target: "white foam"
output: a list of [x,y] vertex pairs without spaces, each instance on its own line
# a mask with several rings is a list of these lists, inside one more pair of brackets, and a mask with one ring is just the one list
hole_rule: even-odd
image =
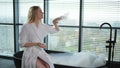
[[106,63],[105,58],[106,57],[102,54],[103,55],[96,55],[95,53],[91,52],[81,52],[79,53],[57,53],[53,54],[55,53],[50,54],[51,57],[54,63],[59,64],[72,66],[81,67],[87,67],[92,68],[102,66],[106,64],[105,61]]

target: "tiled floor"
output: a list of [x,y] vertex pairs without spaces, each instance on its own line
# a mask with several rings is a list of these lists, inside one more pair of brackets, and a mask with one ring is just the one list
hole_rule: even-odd
[[0,58],[0,68],[15,68],[15,66],[13,60],[5,59]]

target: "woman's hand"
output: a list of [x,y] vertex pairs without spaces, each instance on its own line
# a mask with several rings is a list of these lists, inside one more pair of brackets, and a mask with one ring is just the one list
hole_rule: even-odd
[[46,48],[46,45],[42,43],[38,43],[36,44],[42,48]]
[[54,28],[58,31],[59,31],[58,22],[59,21],[63,18],[60,17],[58,17],[53,20]]
[[54,26],[55,25],[59,23],[57,22],[61,20],[61,17],[58,17],[54,19],[53,22]]

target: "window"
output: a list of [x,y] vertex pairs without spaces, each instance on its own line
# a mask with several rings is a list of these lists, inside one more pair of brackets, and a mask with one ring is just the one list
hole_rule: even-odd
[[53,34],[49,34],[48,39],[48,48],[51,50],[60,51],[64,51],[75,52],[76,51],[77,53],[78,49],[78,34],[79,34],[78,30],[79,32],[78,28],[67,27],[66,29],[66,27],[62,27],[60,31],[57,33]]
[[1,16],[0,20],[0,23],[13,23],[13,0],[0,0],[0,10],[1,8],[0,13],[0,18]]
[[[97,53],[98,54],[104,53],[105,55],[106,52],[106,57],[107,57],[108,53],[107,55],[108,50],[107,53],[105,47],[106,44],[107,46],[106,42],[109,38],[109,29],[101,29],[100,31],[99,27],[102,23],[107,22],[111,24],[112,26],[113,27],[117,29],[118,31],[117,36],[118,34],[117,38],[117,42],[115,46],[115,50],[114,61],[120,61],[120,49],[119,51],[120,47],[119,45],[120,43],[120,39],[119,35],[120,37],[120,31],[119,33],[120,27],[120,1],[118,0],[84,0],[83,4],[84,3],[83,11],[84,10],[83,18],[83,22],[82,31],[83,29],[82,38],[82,51],[93,51]],[[103,26],[106,27],[108,26]],[[114,28],[113,31],[114,32]],[[112,34],[114,35],[114,33]]]
[[0,10],[1,8],[0,13],[0,55],[11,56],[13,55],[14,51],[14,39],[13,32],[14,34],[13,27],[13,0],[0,0]]
[[[114,61],[120,61],[120,37],[120,1],[118,0],[17,0],[0,0],[0,9],[3,9],[1,10],[0,11],[0,41],[1,39],[0,46],[0,55],[3,55],[12,56],[17,48],[20,48],[15,45],[19,43],[17,42],[16,42],[18,35],[22,24],[26,23],[27,20],[28,10],[31,6],[35,5],[40,6],[45,14],[44,13],[45,18],[44,21],[46,24],[53,25],[52,20],[53,22],[53,19],[59,16],[65,16],[67,17],[59,22],[60,31],[57,33],[53,34],[49,34],[45,41],[46,41],[48,46],[48,50],[62,51],[73,52],[77,52],[81,50],[82,51],[92,51],[97,53],[95,54],[102,54],[100,53],[106,54],[106,59],[107,57],[107,52],[109,51],[106,51],[105,45],[107,45],[106,42],[109,38],[109,28],[106,26],[105,25],[106,28],[100,30],[99,27],[102,23],[106,22],[110,23],[114,29],[117,29],[117,42],[115,46],[115,50]],[[13,12],[13,10],[17,11],[19,12]],[[82,5],[82,9],[80,9],[81,7]]]
[[48,24],[53,25],[52,22],[53,19],[59,16],[64,16],[64,14],[67,18],[68,19],[61,20],[58,25],[61,26],[60,29],[61,31],[55,34],[49,34],[48,37],[48,48],[49,50],[64,51],[74,52],[78,52],[78,44],[79,34],[78,36],[79,32],[79,15],[80,11],[79,10],[80,6],[79,8],[80,4],[80,0],[51,0],[49,1],[49,5],[48,8],[49,8],[48,12],[49,10],[48,15],[49,17],[48,18],[49,22],[48,20]]

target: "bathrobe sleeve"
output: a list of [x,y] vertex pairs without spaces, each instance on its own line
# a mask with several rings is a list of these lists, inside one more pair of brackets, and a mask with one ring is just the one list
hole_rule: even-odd
[[52,27],[54,26],[46,25],[45,25],[49,33],[55,33],[59,31],[54,28]]
[[23,25],[21,29],[21,31],[19,35],[19,43],[22,48],[25,44],[26,43],[28,42],[28,30],[26,25]]

